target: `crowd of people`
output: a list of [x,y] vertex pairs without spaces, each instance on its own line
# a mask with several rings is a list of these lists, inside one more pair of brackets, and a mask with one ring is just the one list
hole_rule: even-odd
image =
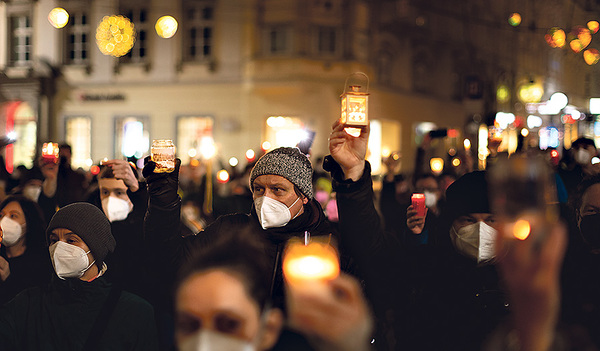
[[[291,146],[272,149],[241,170],[233,170],[229,183],[212,182],[200,164],[183,166],[178,158],[173,173],[154,173],[156,164],[148,157],[142,170],[126,160],[106,160],[96,176],[71,168],[71,147],[62,144],[57,162],[40,159],[33,168],[17,167],[13,174],[1,173],[0,219],[0,350],[460,350],[593,350],[600,347],[600,286],[594,276],[600,269],[600,166],[591,160],[597,153],[593,139],[578,138],[558,163],[541,151],[527,157],[543,157],[553,184],[546,190],[560,219],[531,226],[529,237],[516,240],[513,225],[498,215],[492,203],[494,159],[485,171],[466,169],[434,175],[417,166],[413,175],[400,174],[396,153],[387,158],[381,189],[375,192],[367,155],[369,127],[362,128],[359,136],[350,136],[337,121],[329,137],[329,156],[314,158]],[[310,246],[313,241],[326,242],[337,254],[340,273],[328,278],[312,278],[291,284],[283,265],[291,238]],[[412,193],[424,193],[426,209],[423,216],[411,202]],[[508,157],[500,153],[493,158]]]

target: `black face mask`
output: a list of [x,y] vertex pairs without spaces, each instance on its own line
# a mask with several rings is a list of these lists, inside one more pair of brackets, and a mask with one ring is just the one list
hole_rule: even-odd
[[67,160],[66,156],[60,156],[59,161],[60,165],[65,165],[67,164]]
[[581,234],[585,242],[591,249],[596,250],[600,249],[600,214],[591,215],[583,216],[579,226]]

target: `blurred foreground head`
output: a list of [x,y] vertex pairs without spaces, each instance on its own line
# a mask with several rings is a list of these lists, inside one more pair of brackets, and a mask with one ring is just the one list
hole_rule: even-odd
[[222,237],[215,243],[203,249],[182,269],[176,291],[175,311],[176,317],[176,340],[180,350],[224,350],[228,349],[253,350],[266,350],[271,348],[278,339],[283,322],[283,316],[280,310],[271,308],[269,304],[272,269],[265,254],[264,245],[257,238],[245,233],[223,233]]

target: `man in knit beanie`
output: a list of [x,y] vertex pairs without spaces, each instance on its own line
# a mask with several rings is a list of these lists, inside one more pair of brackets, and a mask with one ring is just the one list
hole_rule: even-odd
[[304,206],[313,198],[312,177],[313,170],[311,164],[306,155],[302,154],[298,148],[286,147],[280,147],[265,154],[259,159],[250,174],[250,187],[252,191],[256,213],[263,229],[285,226],[289,221],[304,213]]
[[[110,223],[102,211],[92,204],[79,202],[67,205],[59,210],[52,218],[46,231],[52,262],[56,272],[60,278],[71,278],[75,277],[83,279],[89,277],[94,278],[103,270],[103,263],[108,253],[114,251],[116,244],[111,231]],[[87,255],[87,264],[84,268],[82,263],[75,264],[72,259],[65,259],[68,255],[75,256],[82,252]]]

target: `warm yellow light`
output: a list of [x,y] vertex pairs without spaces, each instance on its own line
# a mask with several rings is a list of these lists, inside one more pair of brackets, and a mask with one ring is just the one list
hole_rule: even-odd
[[192,158],[196,157],[197,153],[197,150],[193,148],[188,151],[188,156]]
[[48,20],[52,26],[58,29],[65,27],[69,20],[69,15],[68,13],[65,9],[58,7],[53,9],[49,12],[48,19]]
[[[369,125],[368,112],[368,92],[363,89],[361,92],[361,85],[349,85],[350,90],[346,92],[346,86],[341,98],[341,108],[340,123],[350,127],[361,127]],[[359,73],[364,75],[368,82],[368,77],[363,73]],[[368,91],[368,84],[366,89]]]
[[227,183],[225,182],[229,181],[229,174],[225,169],[221,169],[223,170],[218,171],[216,175],[218,181],[222,183]]
[[525,128],[521,129],[521,134],[523,137],[527,137],[529,134],[529,130]]
[[600,23],[598,21],[592,20],[587,23],[587,28],[590,30],[591,34],[596,34],[598,31],[600,27]]
[[361,129],[359,128],[346,128],[344,129],[346,133],[354,137],[359,137],[361,133]]
[[195,159],[191,159],[190,161],[190,165],[194,167],[200,166],[198,165],[200,164],[199,160]]
[[235,157],[231,157],[229,160],[229,165],[233,167],[236,167],[239,163],[238,159]]
[[430,166],[433,173],[436,174],[440,174],[443,170],[444,166],[444,162],[442,158],[431,158],[430,162]]
[[456,158],[452,159],[452,164],[455,168],[456,167],[460,166],[461,162],[459,158]]
[[250,149],[248,149],[245,154],[247,160],[249,161],[253,161],[255,158],[255,154],[254,150]]
[[464,139],[463,145],[464,145],[465,150],[470,150],[471,146],[471,141],[468,139]]
[[163,38],[167,39],[172,37],[176,34],[178,27],[178,22],[174,17],[166,15],[168,16],[163,16],[158,19],[155,25],[155,29],[158,35]]
[[135,42],[135,31],[133,23],[128,19],[122,16],[105,16],[97,27],[96,34],[96,42],[98,47],[103,54],[118,57],[126,55],[132,48]]
[[521,219],[516,222],[515,223],[513,227],[513,236],[518,239],[520,240],[524,240],[530,235],[531,231],[531,226],[529,222],[529,221]]
[[389,148],[385,147],[383,147],[381,151],[381,154],[383,158],[386,158],[390,156],[391,154],[391,150]]
[[522,20],[521,15],[518,13],[512,13],[509,18],[508,21],[511,26],[515,27],[520,25]]
[[328,243],[312,242],[307,245],[298,241],[293,241],[286,248],[283,261],[283,270],[286,280],[291,283],[300,283],[307,280],[330,280],[336,278],[340,272],[338,255],[336,250]]
[[261,145],[261,149],[265,151],[270,150],[271,148],[271,143],[268,141],[264,141]]
[[600,52],[596,49],[588,49],[584,51],[583,56],[585,63],[591,66],[599,62],[600,60]]

